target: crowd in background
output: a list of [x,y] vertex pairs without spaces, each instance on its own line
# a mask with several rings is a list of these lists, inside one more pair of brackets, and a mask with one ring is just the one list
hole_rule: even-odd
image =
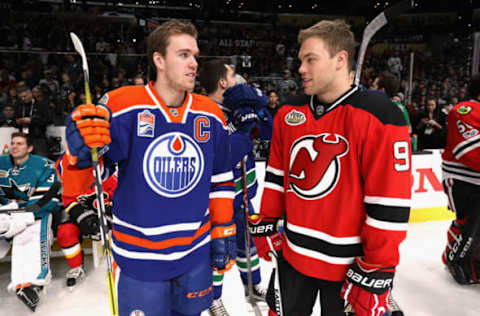
[[[126,85],[143,84],[151,77],[149,66],[146,62],[144,38],[149,31],[147,27],[126,23],[86,23],[80,20],[53,19],[42,16],[10,17],[0,22],[0,126],[20,127],[17,119],[26,113],[19,113],[20,105],[25,102],[25,90],[44,109],[48,124],[63,125],[66,115],[76,106],[86,102],[84,91],[81,61],[74,51],[69,36],[69,31],[75,31],[81,39],[87,51],[90,69],[92,95],[94,103],[107,91]],[[379,53],[368,50],[363,68],[361,82],[364,88],[371,89],[375,78],[384,70],[388,70],[398,77],[400,84],[396,97],[406,106],[412,125],[412,133],[418,135],[418,149],[439,148],[444,146],[446,131],[446,117],[451,106],[467,98],[466,87],[469,77],[469,71],[467,63],[466,38],[458,38],[444,45],[438,54],[433,55],[427,51],[416,51],[414,57],[412,90],[408,90],[410,51],[388,47]],[[210,24],[199,29],[200,67],[203,61],[214,56],[222,56],[226,63],[234,65],[237,72],[246,82],[259,88],[268,95],[272,105],[270,113],[274,114],[289,95],[301,93],[301,79],[298,73],[298,46],[296,42],[297,29],[290,26],[263,27]],[[361,29],[354,25],[356,36],[360,38]],[[195,91],[202,94],[202,87],[198,84]],[[388,38],[389,32],[382,36]]]

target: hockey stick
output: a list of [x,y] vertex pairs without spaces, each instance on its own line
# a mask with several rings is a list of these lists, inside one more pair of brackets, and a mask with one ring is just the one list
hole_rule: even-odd
[[[277,255],[273,252],[269,252],[269,255],[274,265],[273,269],[275,274],[274,285],[275,310],[277,316],[284,316],[283,309],[283,303],[281,293],[279,270]],[[274,249],[273,244],[272,246],[271,241],[268,237],[267,240],[269,244],[271,249]]]
[[244,220],[245,232],[244,236],[245,240],[246,255],[247,267],[247,282],[248,300],[252,307],[256,316],[262,316],[260,309],[253,295],[253,288],[251,260],[251,254],[250,233],[248,227],[249,205],[248,193],[247,189],[246,168],[246,161],[248,156],[244,156],[246,157],[241,161],[242,173],[243,194],[243,198],[245,215]]
[[413,7],[413,0],[409,0],[407,1],[403,1],[395,5],[388,8],[374,18],[367,26],[364,31],[357,59],[357,64],[354,81],[354,85],[357,86],[359,85],[362,68],[366,50],[372,37],[384,26],[388,23],[392,21],[392,19]]
[[[100,232],[104,255],[105,255],[107,263],[107,279],[111,312],[114,316],[118,315],[115,293],[113,273],[112,252],[107,234],[108,228],[104,202],[104,198],[101,177],[101,172],[98,157],[98,148],[91,148],[91,154],[92,158],[95,187],[97,202],[98,215],[100,224]],[[91,104],[92,102],[89,85],[89,76],[87,58],[81,41],[75,33],[71,32],[70,35],[75,49],[82,59],[82,63],[84,78],[86,100],[87,104]]]
[[61,182],[57,181],[52,184],[52,185],[46,193],[35,203],[31,205],[22,208],[14,209],[2,209],[0,210],[0,214],[3,213],[30,212],[34,212],[42,208],[43,207],[54,198],[58,195],[59,192],[62,187]]

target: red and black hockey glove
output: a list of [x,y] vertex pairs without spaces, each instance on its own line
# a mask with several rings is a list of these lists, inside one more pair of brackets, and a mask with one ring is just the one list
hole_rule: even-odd
[[274,254],[281,249],[282,242],[280,233],[278,231],[278,224],[279,218],[269,217],[263,217],[262,215],[254,214],[249,217],[248,224],[250,233],[253,238],[257,251],[258,255],[266,261],[270,261],[269,252],[273,252]]
[[346,280],[341,290],[341,297],[351,304],[355,312],[355,316],[380,316],[388,311],[388,300],[392,286],[395,269],[394,267],[381,267],[365,263],[362,259],[357,257],[355,262],[349,268],[346,275]]

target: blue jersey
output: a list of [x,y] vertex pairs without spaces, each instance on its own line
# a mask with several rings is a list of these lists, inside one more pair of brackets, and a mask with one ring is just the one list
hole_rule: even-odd
[[233,211],[232,204],[234,193],[228,130],[220,108],[207,97],[187,92],[182,106],[175,108],[165,106],[150,82],[147,86],[122,87],[108,93],[98,102],[109,107],[113,111],[110,130],[112,142],[103,158],[106,165],[118,164],[118,185],[113,200],[113,212],[112,247],[115,260],[123,272],[133,278],[148,281],[171,279],[190,270],[210,252],[210,225],[231,221]]
[[[54,163],[49,159],[36,155],[32,155],[23,163],[19,166],[15,166],[12,162],[11,155],[0,156],[0,203],[6,205],[11,200],[16,200],[20,207],[24,207],[36,203],[50,188],[52,184],[58,180],[56,175]],[[36,218],[42,217],[60,208],[59,199],[54,198],[39,210],[34,213]]]

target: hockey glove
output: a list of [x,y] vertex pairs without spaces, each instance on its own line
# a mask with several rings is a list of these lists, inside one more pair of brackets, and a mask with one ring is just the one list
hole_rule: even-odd
[[247,135],[249,135],[252,129],[259,120],[258,116],[254,109],[250,107],[244,107],[233,110],[231,121],[237,131],[239,131]]
[[475,284],[479,283],[480,269],[480,262],[477,261],[480,254],[478,252],[475,248],[475,244],[470,243],[466,240],[470,239],[465,234],[464,230],[467,223],[467,219],[455,219],[452,223],[447,234],[447,246],[442,256],[442,260],[447,266],[454,279],[460,284]]
[[361,258],[357,257],[355,261],[350,267],[346,275],[346,280],[341,290],[341,297],[353,307],[356,316],[380,316],[387,312],[388,308],[388,300],[392,286],[395,269],[394,267],[385,268],[365,263]]
[[240,107],[252,107],[256,109],[264,108],[268,103],[268,99],[260,90],[245,84],[240,84],[232,87],[226,90],[223,95],[224,97],[223,104],[232,111]]
[[101,148],[98,152],[100,157],[107,149],[106,145],[111,142],[110,135],[110,122],[111,113],[107,106],[96,106],[92,104],[79,105],[67,118],[66,123],[66,129],[67,151],[69,155],[69,161],[72,165],[76,164],[81,169],[89,167],[92,163],[90,150],[93,148]]
[[100,229],[99,228],[99,220],[96,209],[86,208],[81,204],[76,203],[78,202],[72,202],[76,204],[72,207],[68,207],[68,213],[72,222],[73,222],[78,226],[82,236],[88,237],[92,239],[97,240],[99,236]]
[[6,239],[11,238],[25,230],[27,226],[32,225],[35,221],[33,213],[29,212],[25,212],[23,213],[13,213],[9,215],[4,214],[0,214],[1,215],[0,222],[2,222],[2,227],[3,231],[0,235],[0,238],[4,238]]
[[248,224],[250,233],[253,238],[257,251],[258,255],[262,258],[267,261],[271,260],[269,253],[272,251],[275,255],[277,251],[281,250],[282,243],[280,234],[278,231],[278,223],[279,219],[272,217],[265,217],[261,215],[256,214],[249,216]]
[[221,224],[217,224],[212,226],[211,237],[212,238],[211,245],[211,254],[212,264],[215,270],[221,273],[228,271],[235,264],[236,256],[236,251],[237,247],[236,242],[236,227],[232,220],[228,223]]

